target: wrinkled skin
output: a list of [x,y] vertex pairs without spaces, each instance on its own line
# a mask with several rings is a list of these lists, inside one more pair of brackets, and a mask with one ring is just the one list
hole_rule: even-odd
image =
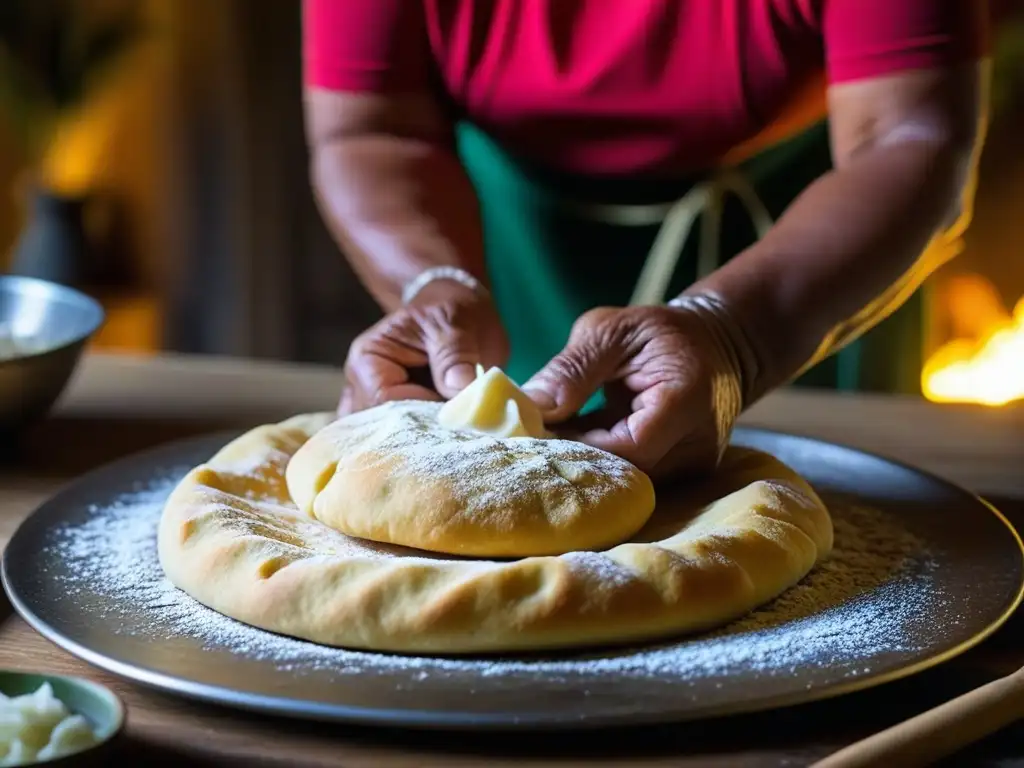
[[428,287],[408,305],[386,316],[358,337],[350,348],[345,368],[346,383],[339,406],[339,414],[344,415],[391,401],[409,399],[436,401],[450,399],[474,380],[476,363],[486,366],[503,366],[508,356],[508,342],[495,307],[490,300],[468,289],[440,282]]
[[[741,407],[739,375],[719,339],[694,312],[666,307],[597,308],[578,318],[566,347],[523,387],[543,410],[548,428],[621,456],[654,477],[707,472],[718,463]],[[409,306],[392,313],[361,335],[351,348],[346,366],[347,385],[338,411],[345,414],[399,399],[448,400],[473,380],[475,363],[501,366],[507,358],[508,342],[491,301],[464,288],[440,284],[429,293],[425,292]],[[578,410],[603,386],[607,405],[598,411],[579,417]]]
[[[739,376],[726,352],[701,318],[688,311],[664,307],[596,308],[578,318],[566,347],[524,386],[543,409],[546,420],[585,442],[625,458],[654,477],[707,472],[718,464],[741,408]],[[601,386],[605,387],[606,407],[582,418],[573,416]]]

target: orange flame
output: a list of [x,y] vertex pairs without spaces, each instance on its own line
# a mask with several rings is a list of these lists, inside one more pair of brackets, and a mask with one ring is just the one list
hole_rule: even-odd
[[948,299],[955,339],[938,349],[925,363],[922,374],[922,390],[930,401],[968,403],[999,406],[1024,398],[1024,297],[1018,302],[1012,314],[1008,313],[992,284],[978,276],[964,276],[951,281]]

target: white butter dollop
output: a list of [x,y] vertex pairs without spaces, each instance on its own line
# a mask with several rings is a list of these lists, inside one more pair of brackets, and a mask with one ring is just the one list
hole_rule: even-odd
[[9,697],[0,693],[0,766],[29,765],[33,763],[76,753],[97,743],[98,739],[88,721],[81,715],[72,713],[65,704],[55,696],[49,683],[45,683],[34,692],[15,697]]
[[483,366],[477,365],[477,379],[443,406],[438,415],[438,422],[447,429],[475,431],[502,438],[521,437],[546,438],[551,436],[544,427],[542,414],[536,405],[503,371],[495,367],[485,371]]

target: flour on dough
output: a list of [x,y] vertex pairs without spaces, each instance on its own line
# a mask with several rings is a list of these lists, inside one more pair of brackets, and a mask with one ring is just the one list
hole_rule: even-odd
[[324,428],[303,445],[289,463],[286,478],[291,497],[302,511],[339,532],[375,542],[463,556],[506,557],[558,555],[575,550],[602,549],[623,542],[643,526],[654,510],[655,492],[650,479],[628,461],[580,442],[546,437],[539,410],[503,372],[492,368],[446,405],[417,401],[393,402],[347,416]]
[[286,476],[291,497],[303,512],[350,537],[434,552],[475,557],[524,557],[532,555],[558,555],[575,550],[603,549],[624,542],[643,526],[654,510],[654,488],[649,477],[627,461],[574,440],[498,436],[473,429],[450,429],[440,423],[441,403],[409,400],[389,403],[345,417],[312,436],[290,461]]
[[[629,541],[606,549],[508,560],[474,559],[385,545],[347,535],[295,506],[285,484],[285,476],[312,491],[338,481],[337,494],[352,492],[379,512],[396,493],[417,504],[428,524],[444,519],[442,500],[457,490],[508,496],[510,486],[493,481],[495,476],[528,485],[531,471],[544,471],[544,455],[566,467],[586,465],[579,444],[519,437],[505,440],[437,427],[437,404],[393,404],[375,415],[367,412],[331,425],[334,414],[309,414],[258,428],[236,439],[184,477],[164,507],[158,538],[160,561],[170,581],[206,606],[253,626],[323,644],[368,650],[431,654],[531,651],[649,641],[717,627],[771,600],[798,581],[831,550],[833,531],[828,511],[806,481],[773,457],[748,449],[729,448],[718,473],[706,483],[659,493],[658,510]],[[409,465],[436,467],[428,493],[400,489]],[[370,446],[384,447],[421,422],[423,443],[400,441],[405,457],[396,463],[394,450],[376,456]],[[462,455],[461,470],[482,467],[475,447],[484,448],[486,471],[468,472],[468,486],[446,462]],[[516,456],[515,446],[560,446],[555,453]],[[351,449],[361,445],[362,459],[353,463]],[[437,444],[448,442],[448,454],[438,457]],[[304,463],[296,464],[299,454],[312,445]],[[453,450],[448,434],[462,435]]]

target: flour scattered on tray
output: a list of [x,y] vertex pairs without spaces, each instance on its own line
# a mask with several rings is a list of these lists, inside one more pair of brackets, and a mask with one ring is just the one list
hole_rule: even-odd
[[[768,605],[723,629],[686,640],[638,648],[539,658],[463,659],[400,656],[334,649],[269,633],[243,624],[208,609],[167,582],[157,558],[156,533],[162,507],[178,477],[174,477],[137,490],[108,505],[92,507],[87,521],[58,530],[46,554],[62,561],[63,586],[74,599],[97,600],[105,612],[102,618],[123,633],[160,640],[185,637],[209,649],[222,649],[299,673],[328,671],[337,674],[400,673],[413,679],[455,673],[485,677],[514,675],[647,677],[674,683],[726,676],[741,670],[767,675],[787,675],[799,668],[856,662],[883,653],[913,652],[914,629],[929,621],[929,606],[939,599],[931,576],[934,567],[921,542],[888,515],[841,499],[827,498],[835,527],[835,552],[799,584]],[[850,675],[870,673],[868,665],[850,667]],[[592,556],[580,555],[582,568]]]

